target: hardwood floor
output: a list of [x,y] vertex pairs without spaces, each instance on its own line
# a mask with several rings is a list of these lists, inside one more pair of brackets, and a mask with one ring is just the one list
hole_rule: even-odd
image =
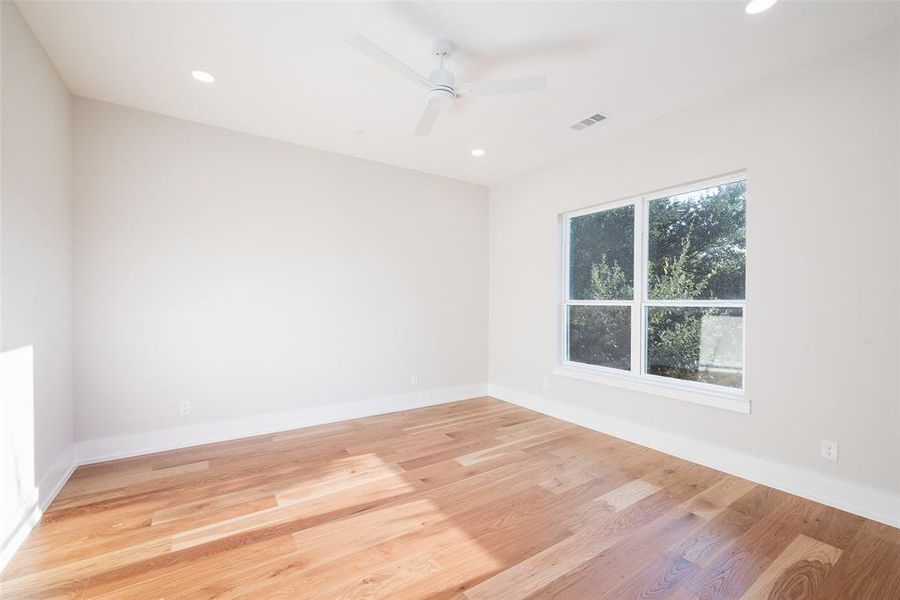
[[481,399],[82,467],[78,469],[2,575],[2,598],[445,598],[498,600],[528,598],[628,599],[632,598],[713,599],[802,598],[900,600],[900,530],[491,399]]

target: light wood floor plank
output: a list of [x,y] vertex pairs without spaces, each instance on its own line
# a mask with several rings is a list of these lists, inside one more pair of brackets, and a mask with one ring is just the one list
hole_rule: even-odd
[[536,598],[610,600],[670,598],[675,600],[759,598],[900,599],[900,530],[489,398],[478,399],[79,467],[0,577],[0,598],[213,599],[324,599],[357,598],[489,600]]
[[763,600],[773,597],[784,597],[798,600],[814,598],[817,590],[842,553],[840,549],[800,534],[791,543],[760,576],[742,596],[740,600]]

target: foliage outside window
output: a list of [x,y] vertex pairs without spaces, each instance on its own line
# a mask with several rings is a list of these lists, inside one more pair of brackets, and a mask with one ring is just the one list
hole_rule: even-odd
[[746,250],[746,181],[740,177],[702,184],[676,193],[650,196],[609,207],[579,212],[565,217],[565,236],[564,361],[570,364],[655,379],[663,378],[735,391],[743,389],[744,369],[743,365]]

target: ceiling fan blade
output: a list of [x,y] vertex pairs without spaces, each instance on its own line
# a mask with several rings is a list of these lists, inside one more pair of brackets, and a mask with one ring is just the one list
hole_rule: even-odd
[[547,89],[546,75],[541,76],[530,77],[484,82],[477,82],[459,85],[456,90],[457,94],[488,95],[537,91],[542,91]]
[[427,78],[423,76],[367,39],[359,35],[355,35],[346,42],[350,45],[355,48],[383,66],[393,71],[403,77],[413,82],[426,88],[430,88],[430,83]]
[[414,132],[414,136],[419,137],[423,137],[429,135],[438,116],[440,114],[439,111],[430,106],[426,106],[425,111],[424,111]]

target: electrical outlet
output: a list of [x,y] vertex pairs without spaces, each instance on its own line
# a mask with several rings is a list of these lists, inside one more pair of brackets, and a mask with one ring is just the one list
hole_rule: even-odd
[[418,374],[414,374],[412,375],[411,376],[411,385],[418,385],[419,381],[419,377]]
[[190,401],[186,400],[181,400],[179,408],[180,415],[186,415],[190,414],[192,409],[192,405]]
[[838,461],[838,442],[822,439],[821,442],[821,457],[828,460],[836,462]]
[[549,377],[544,377],[542,381],[543,389],[548,390],[550,389],[551,385]]

